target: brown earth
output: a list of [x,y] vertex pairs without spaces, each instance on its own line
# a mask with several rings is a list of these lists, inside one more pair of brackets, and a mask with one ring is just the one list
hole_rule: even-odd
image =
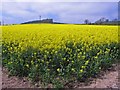
[[34,88],[34,85],[33,85],[29,82],[30,81],[25,78],[22,78],[14,76],[9,76],[9,75],[8,71],[4,68],[2,70],[2,88]]
[[[89,79],[89,82],[88,83],[84,83],[78,82],[78,81],[67,84],[65,87],[72,88],[112,88],[110,89],[114,88],[118,88],[120,84],[118,86],[119,81],[118,83],[118,65],[114,65],[113,67],[108,70],[107,70],[103,72],[100,72],[102,73],[98,76],[96,77],[98,78],[93,78]],[[4,67],[2,70],[2,88],[38,88],[37,86],[32,84],[29,80],[26,79],[28,78],[19,78],[15,76],[10,76],[9,77],[8,72]]]

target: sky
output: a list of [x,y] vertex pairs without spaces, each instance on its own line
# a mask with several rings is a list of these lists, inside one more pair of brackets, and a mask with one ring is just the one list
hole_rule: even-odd
[[[51,0],[51,2],[48,0],[43,2],[39,0],[39,1],[34,0],[34,2],[29,0],[26,0],[26,2],[21,0],[13,0],[12,2],[9,0],[4,0],[2,3],[2,7],[0,10],[0,12],[2,12],[1,16],[0,14],[0,19],[2,19],[3,20],[5,24],[13,24],[27,22],[25,21],[39,20],[39,16],[41,16],[41,19],[52,18],[54,22],[69,23],[84,23],[84,20],[87,19],[91,22],[94,22],[99,19],[103,17],[108,18],[106,19],[112,20],[116,18],[118,18],[118,5],[117,0],[114,0],[110,2],[107,0],[103,2],[99,0],[97,2],[93,0],[90,3],[90,0],[89,1],[89,2],[86,0],[84,2],[80,2],[76,0],[72,1],[74,0],[64,2],[61,0],[61,2],[56,2],[55,0]],[[92,2],[93,1],[95,2]]]

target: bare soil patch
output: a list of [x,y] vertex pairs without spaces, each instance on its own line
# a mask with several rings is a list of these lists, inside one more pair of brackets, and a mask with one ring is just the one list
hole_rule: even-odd
[[9,76],[9,75],[8,71],[4,68],[2,70],[2,88],[34,88],[34,84],[33,86],[29,80],[27,80],[27,78],[22,77],[24,78],[22,78],[14,76]]

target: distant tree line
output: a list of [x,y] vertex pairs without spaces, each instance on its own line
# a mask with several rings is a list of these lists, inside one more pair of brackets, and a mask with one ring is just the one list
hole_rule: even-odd
[[91,21],[87,19],[84,20],[84,24],[88,24],[99,25],[119,25],[120,23],[120,21],[117,19],[116,18],[110,21],[110,20],[103,17],[93,23],[89,22]]
[[[91,22],[89,19],[85,19],[84,22],[84,24],[93,25],[120,25],[120,21],[116,18],[112,20],[110,20],[106,18],[103,17],[93,23],[91,23]],[[68,23],[54,22],[53,23],[53,19],[43,19],[42,21],[40,16],[40,20],[38,20],[31,21],[25,22],[20,24],[30,24],[41,23],[45,23],[58,24],[66,24]],[[16,25],[14,24],[5,24],[4,21],[0,21],[0,25],[4,25],[2,26],[7,25]]]

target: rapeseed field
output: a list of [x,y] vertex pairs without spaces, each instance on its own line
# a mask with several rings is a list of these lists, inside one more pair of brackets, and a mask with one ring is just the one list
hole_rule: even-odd
[[23,76],[29,77],[33,82],[40,81],[46,83],[51,83],[56,87],[63,87],[66,82],[77,80],[84,81],[89,77],[93,77],[98,74],[102,70],[108,68],[117,60],[118,56],[118,27],[116,26],[92,25],[82,25],[62,24],[28,24],[24,25],[18,25],[2,26],[2,60],[3,66],[7,68],[12,75]]

